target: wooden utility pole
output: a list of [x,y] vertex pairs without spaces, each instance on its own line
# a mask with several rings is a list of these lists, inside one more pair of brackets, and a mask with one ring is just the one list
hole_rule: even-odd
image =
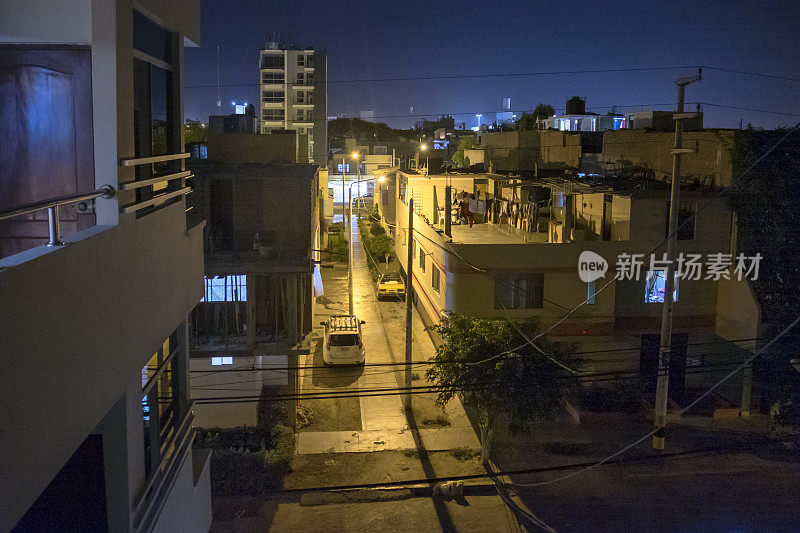
[[675,115],[675,145],[672,151],[673,157],[673,167],[670,200],[667,247],[666,257],[667,265],[665,276],[665,290],[662,314],[654,422],[657,430],[653,437],[652,445],[654,449],[661,450],[665,449],[665,436],[662,428],[666,423],[669,377],[669,368],[671,348],[674,300],[673,302],[675,264],[675,250],[677,238],[677,222],[680,182],[681,154],[694,152],[694,149],[682,149],[683,120],[694,117],[696,113],[684,113],[685,87],[689,84],[700,80],[702,72],[698,71],[698,76],[678,79],[676,83],[679,89],[677,111]]
[[404,395],[405,403],[405,408],[409,413],[412,407],[411,403],[412,397],[411,393],[412,381],[411,371],[412,369],[412,308],[413,276],[412,272],[413,266],[413,248],[414,244],[413,235],[413,217],[414,213],[413,202],[413,195],[408,194],[408,237],[406,271],[407,282],[405,299],[406,307],[405,325],[406,329],[405,344],[405,364],[404,383],[405,391]]

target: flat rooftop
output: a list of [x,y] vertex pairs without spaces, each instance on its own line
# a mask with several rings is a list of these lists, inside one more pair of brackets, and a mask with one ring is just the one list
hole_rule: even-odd
[[538,243],[546,243],[548,239],[547,233],[529,233],[514,227],[507,224],[499,225],[488,223],[482,223],[480,224],[474,224],[471,229],[468,224],[464,225],[454,225],[451,227],[452,239],[454,244],[515,244]]
[[213,162],[205,160],[193,160],[186,163],[186,168],[200,178],[235,179],[284,180],[288,179],[292,180],[313,179],[319,165],[308,163],[233,163]]

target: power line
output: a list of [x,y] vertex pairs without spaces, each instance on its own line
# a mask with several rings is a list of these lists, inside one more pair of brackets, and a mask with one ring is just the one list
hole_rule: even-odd
[[788,81],[800,82],[800,78],[795,78],[759,73],[717,67],[709,66],[704,66],[701,67],[704,69],[737,74],[746,75],[764,78],[781,80]]
[[[690,69],[697,69],[697,65],[691,66],[655,67],[638,67],[607,69],[589,69],[554,71],[488,74],[471,74],[428,76],[417,76],[382,78],[345,79],[335,80],[319,81],[320,84],[353,83],[384,82],[413,81],[447,80],[466,79],[501,78],[518,77],[586,74],[634,72],[656,71]],[[221,84],[220,87],[250,87],[263,85],[260,83],[244,83],[240,84]],[[182,88],[214,88],[218,85],[187,85]]]
[[[672,416],[676,419],[694,407],[734,375],[749,365],[758,357],[799,323],[800,323],[800,314],[792,322],[776,335],[762,348],[749,357],[725,376],[719,380],[691,403]],[[576,472],[550,480],[536,483],[514,483],[514,485],[527,487],[549,485],[568,479],[589,471],[608,462],[652,436],[661,430],[669,424],[670,420],[665,420],[664,423],[657,426],[645,435],[601,460],[583,468]]]
[[708,102],[696,102],[702,105],[731,109],[742,110],[762,113],[778,115],[792,117],[800,117],[800,114],[796,113],[790,113],[761,109],[728,105],[712,103]]

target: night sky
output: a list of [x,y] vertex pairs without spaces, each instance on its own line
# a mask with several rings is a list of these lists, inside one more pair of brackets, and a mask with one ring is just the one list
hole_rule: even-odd
[[[329,89],[328,116],[373,109],[375,120],[406,128],[422,117],[448,113],[473,127],[477,112],[492,120],[504,97],[510,97],[513,111],[532,110],[540,101],[563,111],[566,99],[576,95],[587,98],[587,111],[606,113],[613,104],[620,110],[672,109],[676,100],[675,77],[693,74],[692,69],[376,82],[345,83],[339,80],[496,74],[701,65],[800,79],[800,2],[663,2],[531,2],[426,2],[416,1],[388,2],[203,0],[201,48],[187,48],[185,116],[204,120],[216,112],[216,50],[219,45],[222,113],[232,113],[231,100],[258,102],[258,53],[269,35],[304,46],[327,49]],[[786,115],[704,106],[706,127],[738,127],[740,121],[767,128],[796,123],[800,118],[800,82],[752,76],[704,69],[702,82],[687,88],[687,102],[705,102],[791,114]]]

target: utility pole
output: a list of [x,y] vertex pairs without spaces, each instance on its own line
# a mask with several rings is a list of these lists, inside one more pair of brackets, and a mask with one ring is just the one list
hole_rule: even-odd
[[352,190],[351,186],[348,190],[349,216],[350,223],[349,230],[348,250],[349,254],[348,261],[348,290],[349,312],[351,316],[354,314],[353,291],[353,251],[354,247],[353,242],[354,238],[354,234],[352,222]]
[[413,265],[413,248],[414,244],[413,235],[413,217],[414,213],[413,202],[413,195],[408,191],[408,237],[406,271],[407,278],[406,297],[406,311],[405,322],[406,326],[405,349],[405,363],[404,386],[406,390],[404,394],[405,402],[405,408],[410,414],[412,395],[411,397],[412,378],[411,374],[412,356],[412,305],[413,277],[412,273]]
[[667,247],[666,257],[667,263],[664,300],[662,308],[662,315],[654,421],[657,431],[653,436],[652,447],[657,450],[665,450],[665,436],[662,428],[666,423],[669,377],[669,368],[671,348],[674,300],[673,302],[675,249],[677,240],[677,221],[680,183],[681,155],[685,153],[691,153],[695,150],[682,148],[683,126],[683,120],[694,117],[696,113],[684,113],[685,86],[701,79],[701,72],[699,68],[697,76],[677,79],[676,83],[679,89],[677,111],[674,117],[676,121],[675,130],[675,146],[671,151],[673,155],[673,167],[670,200]]
[[343,226],[346,226],[345,201],[345,177],[346,163],[346,159],[343,155],[342,164],[342,220]]

